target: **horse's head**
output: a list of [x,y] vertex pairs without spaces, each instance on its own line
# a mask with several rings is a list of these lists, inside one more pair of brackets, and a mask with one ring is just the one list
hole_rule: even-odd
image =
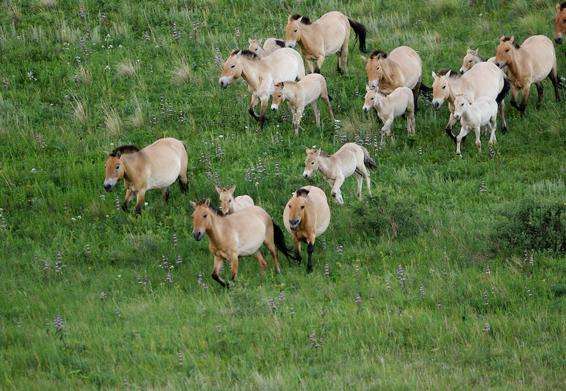
[[566,2],[562,2],[561,4],[556,4],[555,28],[555,41],[557,44],[561,44],[563,39],[564,34],[566,34]]
[[233,196],[236,186],[234,185],[228,188],[216,186],[215,188],[219,196],[220,204],[220,209],[224,215],[230,212],[231,205],[233,201],[234,197]]
[[500,42],[496,50],[495,63],[499,68],[503,68],[509,64],[513,62],[514,58],[515,51],[519,46],[516,44],[514,36],[500,36]]
[[259,56],[261,56],[262,55],[264,51],[260,40],[256,39],[249,39],[249,45],[248,50],[254,53]]
[[311,23],[308,17],[303,16],[297,14],[289,16],[285,30],[285,42],[287,47],[294,48],[301,39],[301,35],[303,27],[303,25],[308,25]]
[[321,153],[321,149],[312,148],[314,149],[306,148],[306,153],[305,166],[303,174],[303,178],[309,178],[317,171],[319,166],[318,159]]
[[369,83],[378,82],[387,76],[388,66],[387,53],[382,51],[375,50],[371,54],[366,63],[366,70],[368,81]]
[[286,98],[285,93],[285,84],[284,82],[274,83],[274,91],[272,94],[272,102],[271,109],[273,110],[277,110],[281,104],[285,101]]
[[363,111],[368,112],[375,106],[375,99],[378,93],[379,83],[378,81],[371,81],[373,82],[367,84],[366,87],[366,93],[364,99]]
[[309,200],[308,195],[310,191],[303,188],[297,190],[291,199],[289,200],[287,208],[290,210],[288,216],[290,228],[293,230],[297,230],[299,228],[300,224],[304,217],[305,213],[305,209]]
[[466,54],[463,59],[462,65],[460,69],[460,71],[462,74],[466,72],[471,69],[474,65],[482,61],[481,56],[480,58],[478,49],[468,49]]
[[123,178],[125,174],[125,167],[122,158],[124,154],[137,152],[140,150],[136,146],[130,145],[123,145],[113,150],[108,156],[106,160],[105,167],[105,179],[103,184],[104,188],[107,192],[111,191],[115,186],[119,180]]
[[449,80],[451,75],[451,71],[449,69],[446,73],[439,75],[432,71],[433,83],[432,87],[433,91],[433,97],[432,104],[435,109],[440,107],[444,102],[450,95],[450,91]]
[[212,214],[215,213],[210,207],[210,200],[206,199],[207,200],[196,202],[198,203],[192,202],[190,203],[194,210],[192,215],[193,221],[193,237],[199,242],[204,236],[207,230],[211,229],[212,225]]
[[454,110],[453,115],[456,120],[459,120],[465,112],[469,110],[471,105],[472,104],[470,98],[465,95],[458,95],[455,97],[454,104]]
[[221,75],[219,79],[219,83],[222,88],[225,88],[235,80],[241,77],[243,68],[242,67],[241,58],[242,54],[242,50],[234,50],[223,64]]

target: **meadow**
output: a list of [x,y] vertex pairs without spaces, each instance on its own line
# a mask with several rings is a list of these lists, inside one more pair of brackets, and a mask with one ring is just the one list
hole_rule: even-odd
[[[322,107],[323,129],[318,129],[308,108],[299,137],[293,134],[288,109],[270,114],[262,131],[246,112],[249,96],[243,82],[223,90],[218,86],[219,64],[233,49],[247,47],[248,38],[282,37],[288,14],[299,13],[315,18],[330,10],[339,10],[368,27],[368,49],[390,50],[402,44],[415,48],[424,60],[424,84],[431,86],[431,71],[448,67],[459,69],[467,47],[478,47],[484,57],[492,56],[501,34],[514,34],[520,42],[533,33],[551,36],[555,0],[479,0],[472,8],[464,0],[371,0],[349,1],[326,0],[140,1],[3,0],[0,9],[0,389],[153,388],[221,389],[561,389],[565,383],[566,162],[565,105],[555,102],[550,82],[545,81],[545,103],[536,110],[534,92],[524,118],[508,105],[509,133],[498,133],[494,153],[489,154],[485,134],[482,153],[478,155],[470,135],[464,144],[462,158],[456,157],[454,145],[443,131],[449,113],[445,106],[436,111],[423,99],[416,117],[416,136],[408,137],[402,119],[394,125],[395,140],[380,149],[377,121],[362,111],[366,77],[363,60],[351,37],[348,75],[338,75],[334,55],[323,66],[338,123],[334,124]],[[305,148],[316,145],[331,153],[347,140],[365,145],[379,165],[372,175],[374,196],[356,200],[353,177],[343,185],[344,207],[332,202],[332,225],[317,243],[313,274],[284,260],[278,276],[271,265],[263,277],[254,258],[242,259],[237,283],[225,291],[209,277],[213,266],[206,239],[198,243],[192,236],[190,201],[207,198],[217,201],[214,184],[237,185],[236,194],[249,194],[282,226],[282,209],[293,191],[307,183],[302,177]],[[146,145],[163,136],[180,138],[189,152],[189,192],[184,196],[173,186],[169,205],[164,205],[159,192],[149,192],[142,216],[120,210],[123,188],[104,193],[104,162],[111,149],[122,144]],[[566,74],[565,45],[556,48],[560,75]],[[308,183],[330,190],[320,174]]]

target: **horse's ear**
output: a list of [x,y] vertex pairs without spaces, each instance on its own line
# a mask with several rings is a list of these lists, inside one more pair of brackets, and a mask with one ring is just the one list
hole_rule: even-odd
[[558,3],[556,5],[556,11],[559,12],[561,11],[561,5],[562,4]]
[[237,185],[232,185],[231,187],[227,189],[228,192],[233,194],[235,190],[236,186]]
[[503,35],[499,37],[499,41],[501,42],[505,41],[506,37],[507,36]]
[[309,148],[306,148],[305,151],[307,155],[308,155],[313,152],[313,150]]
[[432,76],[435,81],[438,77],[437,74],[433,71],[432,72]]
[[191,201],[190,202],[190,206],[194,209],[196,208],[197,204],[195,202]]
[[218,194],[220,194],[222,192],[222,188],[220,187],[215,185],[215,189]]
[[451,69],[450,71],[449,69],[445,76],[446,78],[450,77],[451,73]]
[[515,39],[514,35],[513,37],[512,35],[509,39],[509,41],[512,45],[514,43]]
[[210,199],[207,198],[204,202],[204,205],[208,207],[210,206]]

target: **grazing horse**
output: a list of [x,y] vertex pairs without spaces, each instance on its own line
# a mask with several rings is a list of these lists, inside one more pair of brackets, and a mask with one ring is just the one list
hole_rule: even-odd
[[400,46],[388,53],[381,51],[373,51],[366,63],[366,71],[369,85],[371,86],[378,82],[380,91],[385,95],[389,94],[399,87],[407,87],[413,91],[415,111],[417,107],[418,96],[422,89],[425,92],[430,92],[430,88],[426,87],[422,85],[422,62],[420,57],[416,51],[409,47],[405,46]]
[[312,255],[316,238],[324,233],[329,225],[331,216],[330,210],[325,193],[320,188],[312,186],[304,186],[295,192],[284,208],[283,215],[283,219],[286,229],[293,237],[295,249],[295,253],[299,262],[302,260],[301,253],[301,242],[306,242],[308,258],[307,267],[308,274],[313,271]]
[[219,276],[225,259],[231,266],[232,281],[236,279],[238,271],[239,257],[244,256],[255,255],[262,271],[266,268],[267,264],[260,249],[263,243],[267,247],[272,256],[276,271],[280,272],[277,249],[289,257],[295,259],[286,246],[282,230],[276,225],[266,211],[256,205],[232,214],[224,216],[210,206],[210,200],[205,200],[197,203],[191,202],[194,211],[192,215],[193,221],[193,237],[199,242],[206,234],[209,239],[209,249],[214,258],[214,268],[211,277],[224,287],[228,287],[227,283]]
[[462,65],[460,69],[460,73],[464,73],[471,69],[475,65],[481,62],[490,62],[495,63],[495,57],[492,57],[486,60],[482,58],[479,54],[479,49],[474,49],[468,48],[466,54],[463,58]]
[[[258,57],[256,54],[248,50],[234,50],[230,55],[224,64],[219,82],[221,87],[225,88],[235,80],[241,77],[245,80],[252,95],[248,110],[249,114],[259,122],[262,128],[265,121],[265,114],[268,107],[269,98],[274,91],[274,84],[286,81],[294,81],[302,78],[305,74],[304,64],[301,55],[296,51],[290,48],[282,48],[262,58]],[[258,102],[261,102],[261,108],[259,118],[255,113],[254,109]]]
[[392,136],[391,129],[394,119],[401,116],[405,115],[407,119],[407,131],[410,135],[415,133],[415,114],[413,93],[408,87],[399,87],[387,96],[383,95],[379,89],[379,85],[375,84],[372,86],[366,86],[366,94],[364,100],[363,110],[366,112],[374,108],[383,124],[381,131],[381,145],[383,145],[385,135]]
[[485,96],[496,99],[499,109],[499,113],[502,123],[502,131],[506,133],[507,125],[505,118],[504,103],[504,99],[509,90],[509,84],[502,70],[497,67],[495,63],[487,62],[480,62],[472,67],[472,68],[461,76],[458,72],[453,72],[449,70],[440,71],[438,75],[432,71],[433,81],[433,98],[432,105],[436,110],[447,100],[450,113],[450,117],[445,129],[448,136],[456,143],[456,137],[452,134],[452,129],[456,121],[453,114],[454,110],[454,100],[456,95],[466,95],[473,100]]
[[[350,31],[350,27],[353,29],[359,40],[360,51],[365,52],[366,28],[361,24],[350,19],[342,13],[333,11],[325,14],[312,23],[307,16],[295,15],[289,16],[285,30],[286,47],[294,47],[298,43],[309,67],[310,73],[314,72],[319,73],[325,58],[331,54],[338,53],[338,59],[337,68],[340,73],[345,73],[347,70],[347,60]],[[315,67],[313,61],[317,63]]]
[[[555,50],[551,40],[547,37],[543,35],[536,35],[528,38],[520,45],[517,44],[514,37],[501,36],[500,41],[496,53],[496,64],[501,68],[505,68],[511,83],[511,104],[523,114],[524,114],[530,93],[530,87],[534,83],[536,87],[538,95],[537,108],[541,105],[544,93],[542,82],[547,76],[551,81],[554,87],[556,102],[560,101],[559,88],[559,82],[557,74],[557,64]],[[523,96],[519,106],[517,103],[519,92]]]
[[108,192],[112,190],[120,179],[124,179],[124,183],[126,191],[122,209],[126,211],[133,196],[137,197],[135,212],[140,214],[145,198],[146,190],[161,189],[164,201],[167,202],[169,197],[169,186],[178,179],[181,190],[184,194],[187,189],[187,169],[188,161],[186,149],[182,142],[174,138],[163,138],[142,149],[129,145],[120,146],[112,151],[107,158],[105,165],[105,172],[104,189]]
[[566,34],[566,2],[562,2],[561,4],[556,4],[555,28],[555,41],[558,45],[562,43],[564,34]]
[[215,189],[219,196],[220,204],[220,209],[224,215],[227,215],[241,210],[249,207],[254,206],[254,201],[249,195],[245,195],[234,197],[234,192],[236,187],[234,184],[232,187],[226,188],[216,186]]
[[267,38],[262,47],[261,41],[257,39],[249,39],[249,45],[248,50],[253,52],[260,57],[266,56],[281,48],[285,47],[285,41],[275,38]]
[[471,131],[475,131],[476,141],[476,146],[481,153],[481,145],[480,134],[482,128],[487,128],[490,132],[490,138],[489,142],[492,146],[496,141],[495,130],[496,132],[496,121],[498,109],[497,103],[493,98],[481,97],[472,102],[466,95],[460,95],[455,98],[454,104],[455,108],[454,113],[455,118],[461,120],[461,130],[457,137],[456,153],[461,156],[461,152],[460,148],[462,139]]
[[305,166],[303,174],[304,178],[310,178],[319,169],[331,187],[331,196],[340,204],[344,203],[341,191],[341,187],[347,177],[355,174],[357,184],[357,197],[361,200],[363,180],[365,177],[367,190],[371,197],[371,181],[369,171],[375,169],[377,166],[375,162],[371,157],[367,149],[354,143],[346,143],[336,152],[331,156],[319,149],[306,149],[306,155]]
[[327,88],[326,78],[319,74],[309,74],[297,82],[283,82],[275,84],[275,90],[272,96],[272,110],[277,110],[280,105],[287,99],[293,115],[292,120],[295,134],[299,133],[300,123],[305,107],[310,104],[314,112],[316,125],[320,128],[320,113],[317,102],[320,97],[325,101],[333,122],[334,122],[334,116]]

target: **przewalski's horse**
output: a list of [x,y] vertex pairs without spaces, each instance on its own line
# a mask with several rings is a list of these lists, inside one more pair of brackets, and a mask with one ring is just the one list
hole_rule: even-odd
[[482,58],[479,54],[479,49],[474,49],[468,48],[466,54],[463,58],[462,65],[460,69],[460,73],[465,73],[475,65],[481,62],[490,62],[495,63],[495,56],[490,58],[486,60]]
[[413,93],[408,87],[399,87],[387,96],[383,95],[379,89],[379,87],[376,81],[373,86],[366,86],[366,94],[364,100],[363,110],[366,112],[374,108],[383,124],[381,131],[381,140],[380,142],[383,146],[385,135],[392,136],[391,129],[394,119],[406,114],[407,122],[407,131],[409,135],[415,133],[415,114]]
[[267,247],[273,258],[276,270],[279,274],[280,269],[277,250],[281,251],[289,258],[297,259],[286,246],[282,230],[276,225],[266,211],[257,206],[253,206],[236,213],[224,216],[210,206],[210,201],[206,200],[198,203],[190,202],[194,210],[192,215],[193,221],[193,236],[199,242],[206,234],[209,239],[209,249],[214,258],[214,266],[212,278],[225,287],[229,286],[220,276],[224,260],[228,261],[231,266],[232,278],[233,282],[237,277],[239,262],[239,257],[255,255],[262,271],[266,268],[267,264],[260,249],[263,243]]
[[[525,112],[530,92],[530,87],[534,83],[537,89],[538,96],[537,109],[541,105],[543,98],[544,91],[542,81],[548,77],[551,81],[554,87],[556,102],[560,101],[559,88],[559,82],[557,74],[557,64],[555,50],[551,40],[547,37],[543,35],[536,35],[528,38],[520,45],[517,44],[514,37],[501,36],[500,41],[496,53],[496,64],[501,68],[505,68],[511,84],[511,104],[518,109],[521,113]],[[518,94],[522,94],[522,99],[520,105],[517,104]]]
[[420,57],[416,51],[409,47],[405,46],[400,46],[388,53],[381,51],[373,51],[366,63],[366,71],[369,85],[379,84],[380,91],[385,95],[392,93],[396,89],[400,87],[407,87],[413,91],[415,111],[417,108],[417,101],[420,93],[430,93],[430,88],[422,85],[422,62]]
[[307,243],[307,252],[308,256],[307,271],[309,273],[313,271],[312,256],[316,238],[324,233],[329,226],[331,215],[330,210],[325,193],[320,188],[312,186],[304,186],[295,192],[284,208],[283,215],[284,224],[287,230],[293,237],[296,255],[300,263],[302,259],[301,254],[301,242]]
[[456,137],[452,134],[452,129],[456,121],[453,114],[454,110],[454,100],[456,95],[467,95],[472,101],[483,96],[495,99],[498,104],[503,133],[507,131],[507,125],[505,117],[504,103],[504,99],[509,90],[509,84],[502,70],[497,67],[496,63],[486,62],[482,62],[475,65],[468,71],[462,75],[457,72],[448,70],[440,71],[438,75],[432,71],[433,81],[433,98],[432,105],[436,110],[447,100],[450,113],[450,117],[445,129],[448,136],[456,143]]
[[319,169],[331,187],[331,196],[340,204],[344,203],[341,191],[341,187],[347,177],[355,174],[357,185],[357,197],[361,200],[362,194],[363,179],[365,179],[368,193],[371,195],[371,181],[369,171],[375,169],[377,166],[375,162],[371,157],[367,149],[354,143],[346,143],[336,152],[331,156],[319,149],[306,149],[306,155],[305,166],[303,174],[304,178],[309,178]]
[[[337,68],[340,73],[345,73],[347,70],[347,60],[350,31],[350,27],[353,29],[359,40],[360,51],[365,53],[366,28],[360,23],[354,21],[338,11],[333,11],[325,14],[313,22],[306,16],[296,15],[289,16],[285,30],[286,47],[294,47],[298,43],[304,56],[311,74],[314,72],[319,73],[325,58],[331,54],[338,53],[338,59]],[[317,63],[315,67],[313,61]]]
[[275,38],[267,38],[262,45],[260,40],[256,39],[249,39],[249,45],[248,50],[253,52],[260,57],[266,56],[281,48],[285,47],[285,41]]
[[297,82],[290,81],[277,83],[275,86],[275,90],[272,96],[272,110],[277,110],[280,105],[287,99],[293,115],[292,120],[295,134],[299,133],[300,122],[304,112],[305,107],[310,104],[314,111],[316,125],[320,128],[320,111],[317,104],[318,99],[321,98],[325,101],[332,120],[334,123],[334,116],[327,88],[327,84],[325,78],[319,74],[308,74]]
[[466,95],[460,95],[455,98],[454,104],[455,108],[453,116],[461,121],[461,130],[457,137],[456,153],[461,156],[461,140],[471,131],[475,132],[476,139],[475,143],[477,148],[481,153],[481,143],[480,136],[482,128],[487,128],[490,132],[490,138],[489,142],[492,146],[496,141],[496,121],[498,109],[497,103],[494,99],[486,97],[481,97],[472,102]]
[[146,190],[159,189],[163,192],[164,201],[167,202],[169,197],[169,186],[178,180],[182,192],[185,193],[187,189],[187,169],[188,161],[186,149],[182,142],[174,138],[163,138],[140,150],[137,146],[129,145],[121,146],[113,150],[107,158],[105,165],[105,173],[104,188],[107,192],[112,190],[120,179],[124,179],[124,184],[126,191],[122,209],[126,211],[133,196],[137,197],[135,212],[139,214],[144,204]]
[[220,209],[224,215],[230,214],[255,205],[253,199],[248,195],[243,195],[234,197],[234,193],[236,186],[234,185],[230,187],[223,187],[215,186],[215,189],[219,196],[220,204]]
[[[223,68],[219,82],[222,88],[225,88],[235,80],[242,77],[247,84],[249,90],[252,94],[248,110],[249,114],[259,122],[262,128],[265,121],[265,115],[268,105],[269,99],[274,90],[274,84],[286,81],[293,81],[301,79],[305,74],[304,64],[301,55],[296,51],[290,48],[282,48],[265,57],[261,58],[254,53],[248,50],[234,50],[225,62]],[[259,118],[255,113],[254,109],[258,102],[262,103]]]
[[561,44],[563,40],[563,37],[566,33],[566,2],[562,2],[561,4],[556,3],[556,14],[554,24],[555,22],[555,41],[557,44]]

